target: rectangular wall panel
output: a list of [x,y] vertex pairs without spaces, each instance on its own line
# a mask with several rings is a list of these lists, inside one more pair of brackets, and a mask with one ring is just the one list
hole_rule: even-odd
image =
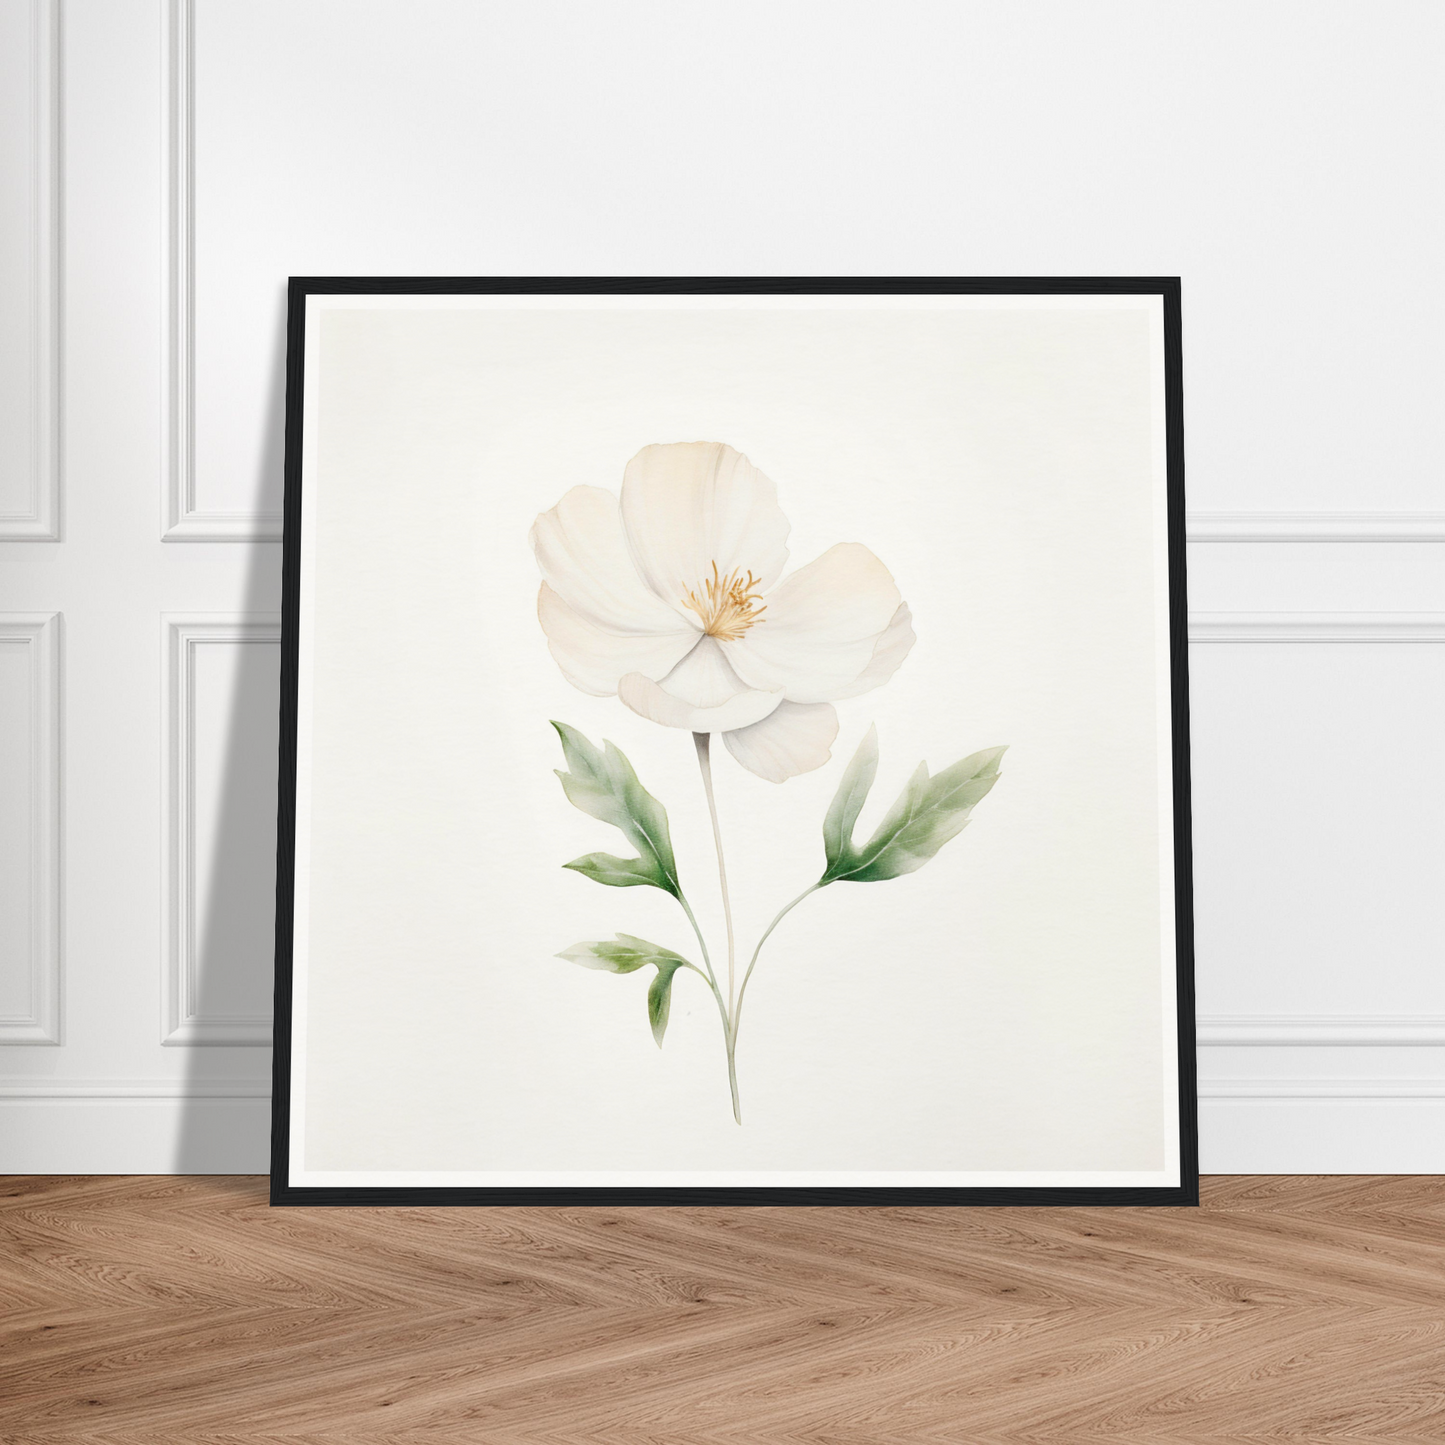
[[[221,444],[197,455],[197,377],[195,15],[194,0],[164,0],[163,62],[166,90],[166,332],[167,370],[163,420],[165,455],[162,508],[162,539],[168,542],[220,542],[277,540],[281,537],[279,415],[275,415],[258,455],[253,427],[242,424],[239,434],[219,438]],[[225,400],[211,430],[234,420],[234,395],[253,389],[256,379],[251,373],[231,375],[235,338],[227,336],[213,353],[214,371],[210,379]],[[218,278],[220,294],[228,294],[232,283],[225,276]],[[276,278],[276,297],[284,295],[284,277]],[[262,387],[274,388],[275,376],[266,376]],[[282,357],[272,357],[279,377]]]
[[54,540],[58,535],[58,165],[57,116],[58,80],[57,7],[53,0],[5,0],[0,6],[0,540]]
[[1445,710],[1445,614],[1315,614],[1196,616],[1191,625],[1197,929],[1201,1038],[1210,1043],[1321,1044],[1445,1041],[1445,973],[1432,965],[1445,924],[1439,880],[1445,870],[1445,755],[1438,746],[1439,720]]
[[1191,618],[1201,1159],[1206,1172],[1430,1172],[1442,1167],[1441,1111],[1445,1108],[1445,987],[1437,962],[1442,923],[1436,879],[1445,863],[1445,829],[1439,805],[1445,780],[1436,734],[1445,698],[1445,613],[1201,613]]
[[54,614],[0,614],[0,1044],[57,1044],[60,1040],[60,917],[58,616]]
[[162,1042],[166,1044],[270,1045],[271,1025],[279,646],[279,623],[274,617],[230,616],[166,617],[163,627],[166,678],[164,902],[165,954]]

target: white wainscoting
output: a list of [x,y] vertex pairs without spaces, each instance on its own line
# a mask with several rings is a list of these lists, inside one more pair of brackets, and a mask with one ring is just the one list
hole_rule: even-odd
[[[161,1042],[166,1045],[269,1045],[271,1040],[270,961],[273,920],[276,723],[280,628],[277,616],[210,615],[164,618],[163,855],[164,986],[162,992]],[[263,665],[238,671],[242,649],[265,648]]]
[[[758,54],[747,6],[721,31],[684,19],[663,36],[642,7],[620,7],[568,49],[518,7],[501,49],[466,0],[384,24],[335,27],[318,6],[200,0],[2,0],[0,77],[0,541],[36,542],[0,556],[0,788],[21,801],[1,821],[0,911],[25,920],[0,962],[0,1044],[49,1045],[0,1051],[0,1171],[264,1171],[267,1163],[270,939],[279,514],[279,299],[285,274],[706,274],[1180,271],[1185,278],[1195,705],[1202,1167],[1207,1171],[1445,1171],[1445,1007],[1434,857],[1445,800],[1434,774],[1442,700],[1432,691],[1445,637],[1437,451],[1424,406],[1438,373],[1438,206],[1416,185],[1419,90],[1366,78],[1368,103],[1342,119],[1330,60],[1299,66],[1289,17],[1262,19],[1249,58],[1290,76],[1290,107],[1264,107],[1204,8],[1169,39],[1046,5],[1061,60],[1002,10],[977,35],[970,84],[917,68],[919,32],[896,26],[886,42],[839,17],[838,54],[868,76],[880,106],[859,111],[847,64],[808,73],[809,30],[768,23],[759,103],[742,122],[702,105],[661,133],[643,97],[679,73],[722,95],[721,61]],[[1281,845],[1315,850],[1350,946],[1335,947],[1303,904],[1226,855],[1228,810],[1274,825],[1251,792],[1280,788]],[[1334,739],[1338,821],[1300,804],[1298,775],[1237,774],[1253,709],[1288,765],[1289,725]],[[1379,830],[1380,872],[1404,879],[1387,905],[1328,857],[1321,830],[1357,828],[1383,778],[1398,806],[1411,765],[1424,779],[1397,836]],[[1139,204],[1156,140],[1111,119],[1092,75],[1111,72],[1126,108],[1151,105],[1146,85],[1166,76],[1179,185],[1164,204]],[[1329,26],[1416,60],[1400,15],[1326,3]],[[1041,122],[976,144],[997,104],[1025,104]],[[1062,113],[1093,159],[1083,204],[1073,156],[1053,143]],[[1331,289],[1341,274],[1379,277],[1367,306]],[[1296,168],[1280,205],[1277,158],[1307,149],[1320,166]],[[842,178],[802,197],[789,178],[807,172]],[[1037,222],[1063,207],[1081,218],[1066,236]],[[943,154],[964,182],[942,189],[928,183]],[[722,208],[697,175],[720,177],[739,204]],[[1219,127],[1218,96],[1233,83],[1236,127]],[[1325,677],[1337,689],[1341,728],[1320,697]],[[907,236],[873,221],[908,211]],[[62,735],[61,612],[68,705]]]
[[0,614],[0,712],[4,742],[0,752],[0,1043],[54,1045],[61,1043],[60,630],[58,614]]
[[6,119],[0,133],[0,351],[0,541],[55,541],[60,535],[59,471],[60,467],[60,265],[59,0],[13,0],[0,14],[0,91]]

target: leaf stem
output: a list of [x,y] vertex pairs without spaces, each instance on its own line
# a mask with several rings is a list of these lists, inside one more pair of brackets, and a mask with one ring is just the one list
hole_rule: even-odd
[[710,761],[710,734],[695,732],[693,737],[711,820],[716,852],[727,940],[727,1010],[730,1020],[734,1009],[735,952],[734,929],[718,814],[715,800]]
[[688,919],[697,939],[709,980],[716,984],[706,942],[693,912],[683,893],[679,890],[676,896]]
[[694,969],[708,983],[718,1005],[725,1032],[729,1029],[729,1018],[711,963],[706,943],[695,916],[684,895],[679,891],[675,896],[683,908],[697,938],[706,970],[705,974],[700,970]]
[[771,934],[785,916],[807,897],[825,886],[821,880],[812,884],[783,908],[774,918],[760,938],[744,975],[742,983],[732,1015],[732,1046],[735,1047],[745,993],[762,948]]

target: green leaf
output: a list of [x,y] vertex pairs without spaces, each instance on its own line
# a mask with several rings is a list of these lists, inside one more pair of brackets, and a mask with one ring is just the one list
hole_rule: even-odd
[[651,963],[658,971],[647,992],[648,1017],[655,1040],[661,1048],[669,1017],[671,989],[675,973],[682,968],[697,969],[683,957],[667,949],[632,935],[619,933],[614,940],[579,943],[556,956],[589,968],[621,974],[631,973]]
[[674,976],[681,964],[659,964],[657,974],[649,987],[647,996],[648,1018],[657,1047],[662,1046],[670,1014],[671,989]]
[[567,725],[554,721],[570,771],[556,770],[568,799],[581,810],[620,829],[639,854],[635,860],[595,852],[564,865],[610,886],[652,885],[681,897],[666,810],[640,783],[627,757],[609,741],[599,750],[583,734]]
[[875,779],[878,761],[878,750],[876,726],[871,725],[845,771],[825,817],[823,829],[827,867],[830,871],[847,857],[857,819]]
[[1007,748],[997,747],[972,754],[932,777],[922,762],[867,843],[859,847],[852,842],[852,831],[876,772],[877,752],[876,739],[871,728],[843,777],[824,824],[826,867],[820,885],[838,881],[882,881],[918,870],[967,825],[972,809],[992,788],[999,777],[999,763]]

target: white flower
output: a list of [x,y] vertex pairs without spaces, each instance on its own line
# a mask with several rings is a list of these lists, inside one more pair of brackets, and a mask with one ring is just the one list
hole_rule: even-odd
[[576,486],[535,522],[530,537],[543,578],[537,609],[552,655],[571,684],[590,695],[616,695],[634,711],[660,724],[699,733],[722,732],[728,749],[743,766],[775,783],[826,763],[839,725],[832,702],[869,691],[891,678],[915,640],[909,611],[887,569],[865,546],[843,542],[786,577],[788,522],[778,505],[774,484],[737,451],[721,443],[697,443],[646,446],[626,466],[620,499],[600,487]]

